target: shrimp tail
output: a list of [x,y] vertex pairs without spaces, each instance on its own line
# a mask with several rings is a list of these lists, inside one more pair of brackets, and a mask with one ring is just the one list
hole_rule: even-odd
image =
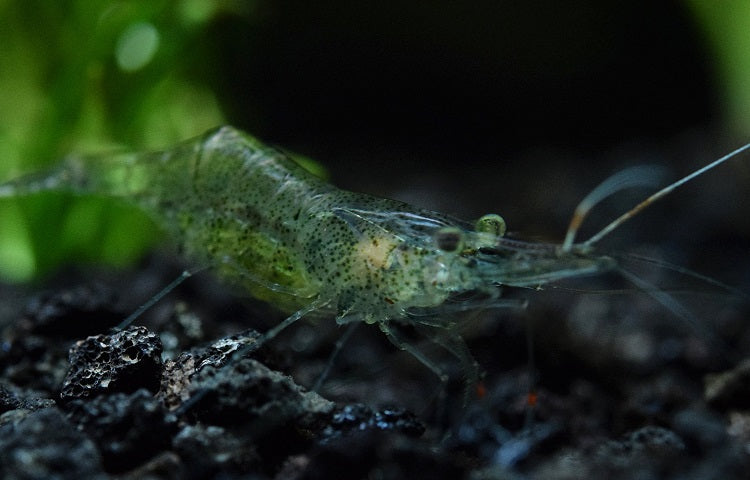
[[149,154],[126,154],[78,156],[72,155],[67,157],[58,165],[52,169],[19,177],[0,184],[0,198],[7,198],[32,195],[43,192],[69,192],[82,195],[130,196],[137,193],[146,187],[146,183],[138,179],[138,171],[135,167],[138,163],[138,157]]
[[73,172],[64,166],[58,166],[52,170],[39,172],[16,178],[0,184],[0,198],[8,198],[31,195],[42,192],[71,189],[73,183],[76,183],[73,178]]

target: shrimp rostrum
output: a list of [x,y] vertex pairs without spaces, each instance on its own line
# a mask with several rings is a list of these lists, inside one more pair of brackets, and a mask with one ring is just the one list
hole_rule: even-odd
[[[49,190],[69,190],[76,193],[115,196],[144,210],[173,238],[187,258],[199,266],[210,266],[222,277],[245,288],[253,296],[292,314],[261,337],[266,341],[303,316],[314,314],[334,315],[339,323],[359,322],[376,323],[392,342],[413,354],[439,375],[441,370],[397,334],[398,325],[449,328],[453,323],[436,315],[446,303],[460,309],[499,304],[500,286],[539,287],[559,279],[596,273],[617,268],[614,258],[595,254],[593,245],[607,230],[587,242],[575,243],[573,237],[587,206],[577,213],[567,239],[562,245],[523,242],[504,238],[505,223],[498,214],[485,215],[472,225],[443,214],[421,209],[401,202],[341,190],[312,175],[286,155],[233,128],[224,126],[162,152],[67,157],[57,169],[45,174],[26,177],[0,185],[0,198]],[[458,334],[443,336],[442,345],[464,362],[471,360]],[[629,183],[623,181],[604,188],[604,195]],[[477,292],[460,303],[450,303],[466,292]],[[659,192],[643,203],[655,201]]]

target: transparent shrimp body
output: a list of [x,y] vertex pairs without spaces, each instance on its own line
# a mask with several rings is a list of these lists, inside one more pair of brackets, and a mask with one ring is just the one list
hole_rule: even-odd
[[292,313],[316,301],[317,311],[334,311],[341,320],[358,317],[372,323],[407,318],[411,309],[438,307],[451,296],[462,291],[479,291],[493,295],[499,285],[538,286],[556,279],[609,269],[611,261],[570,251],[562,253],[557,246],[512,241],[502,238],[506,226],[498,215],[485,215],[474,227],[446,215],[417,208],[401,202],[340,190],[312,175],[286,155],[231,127],[223,127],[162,152],[117,154],[106,156],[69,156],[57,170],[0,185],[0,196],[21,195],[43,190],[70,190],[77,193],[116,196],[145,210],[176,241],[180,252],[198,265],[213,267],[221,276],[246,288],[252,295]]
[[[596,255],[593,244],[642,209],[698,175],[750,148],[748,144],[653,194],[584,243],[574,243],[575,233],[587,213],[600,199],[620,189],[643,183],[640,173],[624,172],[606,181],[579,205],[564,242],[560,245],[525,242],[504,238],[505,224],[497,214],[487,214],[472,225],[443,214],[420,209],[401,202],[340,190],[306,171],[286,155],[231,127],[222,127],[164,151],[67,158],[57,170],[0,184],[0,198],[53,190],[117,197],[146,211],[175,241],[181,253],[198,266],[213,268],[222,277],[245,288],[253,296],[292,314],[263,335],[264,342],[301,318],[313,314],[335,315],[340,323],[364,321],[377,324],[394,344],[409,351],[443,378],[436,365],[400,338],[393,324],[449,328],[454,322],[443,315],[447,302],[462,309],[497,304],[501,285],[537,288],[554,281],[619,268],[611,257]],[[467,365],[473,362],[458,333],[432,337]],[[671,310],[681,314],[676,302],[657,292],[651,295]],[[638,287],[650,290],[636,277],[631,278]],[[461,292],[477,292],[482,295],[460,297]],[[469,377],[477,379],[475,367]]]

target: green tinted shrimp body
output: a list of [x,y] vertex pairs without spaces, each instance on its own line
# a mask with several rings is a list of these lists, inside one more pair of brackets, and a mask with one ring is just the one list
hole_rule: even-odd
[[67,189],[78,193],[116,196],[141,208],[171,235],[182,253],[199,266],[212,266],[221,276],[247,289],[255,297],[269,302],[286,311],[333,311],[341,322],[356,318],[375,323],[395,319],[408,320],[411,311],[438,307],[457,292],[474,291],[496,296],[498,285],[535,286],[563,277],[604,270],[612,266],[606,257],[597,258],[574,249],[562,253],[557,246],[522,243],[503,239],[504,223],[498,215],[485,215],[473,227],[446,215],[416,208],[401,202],[340,190],[309,173],[286,155],[231,127],[223,127],[161,152],[84,157],[70,156],[56,171],[34,178],[23,178],[0,186],[0,196],[21,195],[43,190]]
[[[488,213],[472,225],[443,214],[421,209],[396,201],[340,190],[309,173],[286,155],[231,127],[223,127],[161,152],[69,157],[53,171],[0,184],[0,198],[53,190],[117,197],[144,210],[173,238],[180,252],[199,267],[210,267],[257,298],[272,304],[291,314],[263,334],[256,342],[264,343],[301,318],[313,314],[334,314],[339,323],[363,321],[376,324],[395,346],[408,351],[445,382],[446,378],[440,367],[402,337],[400,324],[409,324],[454,355],[465,368],[467,385],[478,382],[478,367],[454,326],[450,312],[476,307],[506,304],[498,299],[501,285],[538,288],[557,280],[615,269],[681,318],[691,318],[678,303],[643,280],[619,267],[612,258],[595,254],[595,243],[652,203],[706,171],[750,149],[750,143],[654,193],[586,241],[576,244],[574,235],[589,210],[603,198],[619,190],[643,184],[644,174],[635,167],[612,176],[591,192],[576,208],[565,239],[561,244],[530,243],[504,238],[505,224],[500,216]],[[179,278],[120,324],[123,328],[178,283]],[[445,334],[437,335],[432,327],[440,328]]]

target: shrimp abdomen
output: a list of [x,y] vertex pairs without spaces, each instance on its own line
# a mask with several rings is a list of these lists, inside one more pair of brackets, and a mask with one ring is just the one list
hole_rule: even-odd
[[172,237],[180,252],[200,266],[214,267],[221,276],[248,289],[252,295],[275,304],[285,310],[293,310],[307,303],[318,289],[310,283],[296,235],[304,216],[301,210],[307,200],[335,188],[321,181],[298,165],[287,156],[248,135],[229,127],[221,127],[194,139],[186,141],[164,151],[106,154],[87,156],[69,156],[57,167],[47,172],[23,177],[0,185],[0,197],[22,196],[44,191],[69,191],[77,194],[113,197],[141,209]]

